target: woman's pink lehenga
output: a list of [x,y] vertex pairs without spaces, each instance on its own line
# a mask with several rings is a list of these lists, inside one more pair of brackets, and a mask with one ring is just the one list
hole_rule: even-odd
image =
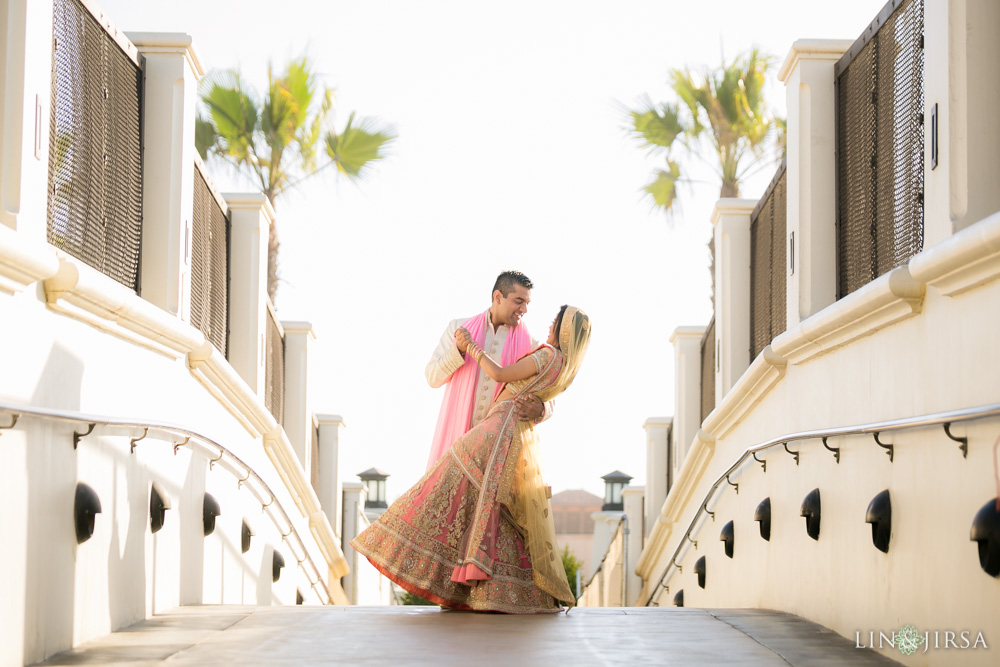
[[[527,533],[533,528],[516,498],[518,476],[524,479],[523,444],[533,437],[530,426],[515,419],[513,399],[496,403],[485,419],[458,440],[416,484],[386,510],[378,520],[350,542],[355,549],[367,557],[378,570],[409,592],[449,608],[521,614],[555,612],[574,602],[568,587],[536,573],[527,544],[536,544]],[[518,393],[541,391],[555,382],[563,365],[563,355],[553,348],[544,345],[533,353],[541,371],[527,380],[509,385]],[[543,539],[544,546],[537,549],[548,561],[557,558],[553,543]],[[539,513],[551,521],[547,505]]]

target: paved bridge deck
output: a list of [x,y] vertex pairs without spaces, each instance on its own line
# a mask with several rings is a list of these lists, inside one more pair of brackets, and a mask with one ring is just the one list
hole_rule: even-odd
[[569,615],[517,616],[448,611],[433,607],[280,607],[194,606],[177,608],[47,660],[42,665],[108,664],[116,667],[161,665],[316,665],[327,664],[376,665],[417,665],[500,664],[516,667],[532,665],[844,665],[897,665],[874,651],[855,648],[854,643],[821,626],[784,613],[762,610],[719,610],[679,608],[628,608],[574,609]]

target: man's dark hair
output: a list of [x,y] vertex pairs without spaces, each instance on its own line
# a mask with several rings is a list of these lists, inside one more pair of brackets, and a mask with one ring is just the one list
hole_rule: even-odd
[[533,288],[533,284],[527,276],[519,271],[509,270],[501,273],[497,278],[491,294],[495,291],[499,290],[505,299],[513,290],[515,284],[519,284],[529,290]]

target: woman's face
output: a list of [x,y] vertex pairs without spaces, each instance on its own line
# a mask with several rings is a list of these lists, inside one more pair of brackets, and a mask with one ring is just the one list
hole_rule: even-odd
[[558,347],[558,332],[556,324],[558,319],[558,311],[550,326],[548,339],[546,343],[554,347]]

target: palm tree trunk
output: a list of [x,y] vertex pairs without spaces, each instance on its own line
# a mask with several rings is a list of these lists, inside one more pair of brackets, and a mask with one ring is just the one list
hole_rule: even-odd
[[276,228],[276,224],[273,221],[270,226],[268,244],[267,277],[267,291],[273,305],[276,303],[276,293],[278,281],[277,270],[277,260],[279,244]]

